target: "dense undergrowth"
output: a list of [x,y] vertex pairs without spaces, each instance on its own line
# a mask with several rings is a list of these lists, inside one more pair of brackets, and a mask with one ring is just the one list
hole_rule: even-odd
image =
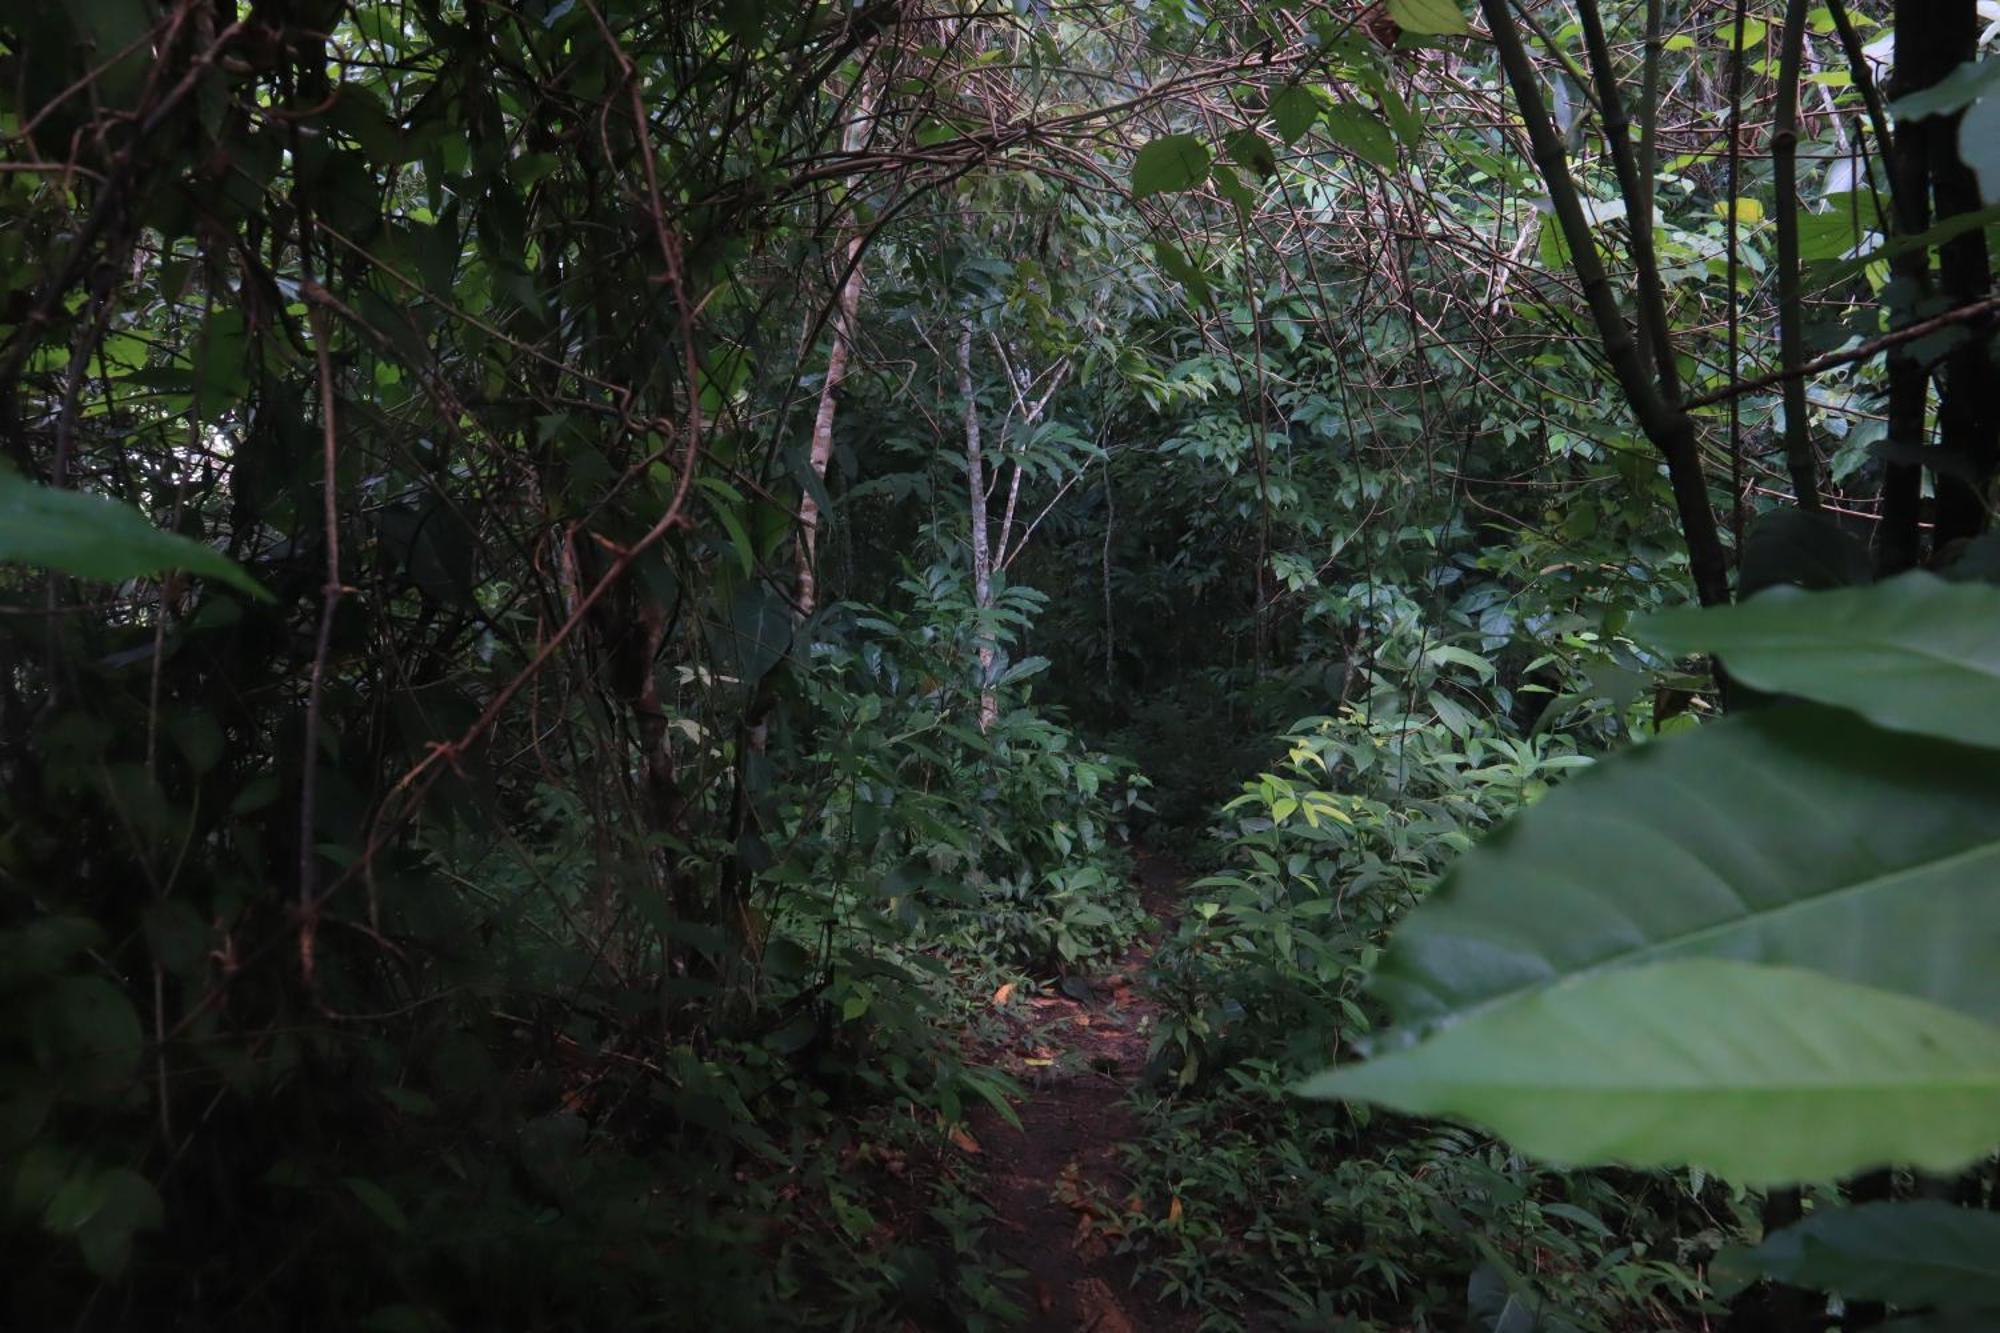
[[[27,1329],[998,1329],[1035,1323],[1043,1305],[1006,1252],[968,1120],[1012,1117],[1034,1089],[999,1069],[1000,994],[1078,993],[1149,937],[1154,1024],[1119,1233],[1140,1283],[1203,1329],[1777,1329],[1989,1310],[1990,1122],[1993,1060],[1937,1069],[1892,1116],[1815,1103],[1743,1116],[1740,1184],[1710,1173],[1656,1124],[1571,1152],[1643,1097],[1621,1084],[1587,1117],[1412,1067],[1437,1035],[1606,980],[1668,987],[1628,1034],[1655,1058],[1779,1050],[1767,1003],[1681,1030],[1694,980],[1922,1004],[1908,1040],[1822,1038],[1810,1054],[1986,1050],[1992,728],[1984,590],[1902,571],[1990,576],[1989,501],[2000,452],[1992,372],[1993,68],[1973,3],[1743,6],[1422,0],[1236,6],[499,0],[83,0],[0,15],[0,1324]],[[1937,893],[1789,934],[1836,888],[1910,881]],[[1141,847],[1191,867],[1165,921],[1151,919],[1131,873]],[[1816,1116],[1864,1136],[1849,1156],[1788,1157],[1785,1127]],[[1624,966],[1725,934],[1719,973]],[[1328,1075],[1410,1081],[1338,1102],[1295,1094]],[[1742,621],[1657,617],[1774,588]],[[1969,1254],[1957,1284],[1877,1258]],[[1657,925],[1721,901],[1755,913]]]

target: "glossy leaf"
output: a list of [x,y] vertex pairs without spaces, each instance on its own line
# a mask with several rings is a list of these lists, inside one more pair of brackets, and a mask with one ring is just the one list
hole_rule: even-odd
[[154,527],[134,508],[107,498],[35,484],[0,467],[0,561],[49,568],[82,578],[116,581],[179,569],[214,577],[245,593],[268,600],[269,596],[242,568],[209,546]]
[[1874,730],[1830,709],[1796,705],[1738,717],[1622,755],[1580,773],[1459,860],[1441,888],[1403,920],[1374,983],[1402,1024],[1451,1018],[1577,974],[1692,955],[1813,967],[1858,983],[1916,995],[1988,1018],[2000,1018],[2000,897],[1991,889],[2000,873],[2000,767],[1987,752],[1906,734]]
[[1407,1049],[1322,1074],[1299,1088],[1306,1096],[1368,1100],[1416,1114],[1457,1116],[1490,1127],[1527,1152],[1563,1164],[1696,1165],[1747,1185],[1827,1178],[1882,1165],[1906,1163],[1941,1172],[1964,1166],[2000,1141],[2000,1030],[1933,1004],[1828,978],[1812,971],[1710,959],[1688,959],[1579,978],[1483,1011]]
[[1820,1211],[1770,1236],[1748,1256],[1765,1276],[1800,1287],[1836,1291],[1850,1300],[1880,1301],[1903,1307],[1930,1305],[2000,1308],[2000,1214],[1950,1205],[1934,1199],[1879,1203]]
[[1881,727],[2000,747],[2000,588],[1980,583],[1949,583],[1925,572],[1913,572],[1878,585],[1805,594],[1776,590],[1735,606],[1670,612],[1650,618],[1634,629],[1636,635],[1677,653],[1704,651],[1719,654],[1737,679],[1758,689],[1799,695],[1855,711]]

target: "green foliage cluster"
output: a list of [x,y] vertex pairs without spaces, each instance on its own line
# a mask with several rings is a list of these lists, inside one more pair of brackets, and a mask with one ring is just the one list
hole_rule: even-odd
[[1139,1278],[1213,1327],[1564,1329],[1815,1325],[1975,1326],[1994,1315],[1995,923],[1989,890],[2000,652],[1988,516],[2000,445],[1991,350],[1995,76],[1972,5],[1705,6],[1436,0],[1204,7],[598,0],[79,0],[0,16],[0,1224],[8,1327],[1008,1328],[1037,1318],[963,1132],[1033,1093],[993,1064],[995,988],[1086,979],[1151,930],[1130,874],[1140,836],[1200,862],[1149,968],[1159,1010],[1129,1163]]
[[1027,698],[1039,663],[1012,649],[1039,604],[1025,586],[974,599],[954,532],[911,525],[898,574],[849,580],[850,600],[799,608],[782,573],[799,494],[825,490],[794,441],[804,349],[790,347],[817,193],[789,164],[827,133],[815,86],[849,77],[861,34],[776,8],[721,21],[632,4],[222,6],[111,0],[0,19],[10,171],[0,177],[0,406],[10,463],[0,474],[0,1176],[8,1326],[685,1327],[837,1326],[891,1318],[985,1326],[1017,1316],[948,1132],[1018,1091],[959,1047],[970,997],[1004,968],[1072,969],[1123,943],[1138,921],[1119,842],[1144,784]]

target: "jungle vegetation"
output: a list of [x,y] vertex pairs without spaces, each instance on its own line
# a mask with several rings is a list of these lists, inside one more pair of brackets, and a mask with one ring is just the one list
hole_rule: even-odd
[[2000,1322],[2000,546],[1990,531],[2000,428],[1991,255],[2000,214],[2000,5],[1950,0],[33,0],[0,13],[0,1327],[36,1329],[902,1329],[1949,1330]]

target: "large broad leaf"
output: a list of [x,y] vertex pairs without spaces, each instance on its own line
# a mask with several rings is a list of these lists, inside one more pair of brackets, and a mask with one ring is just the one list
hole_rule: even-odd
[[2000,764],[1990,752],[1870,727],[1841,712],[1794,704],[1728,720],[1615,757],[1583,772],[1460,859],[1441,888],[1405,918],[1386,953],[1375,987],[1405,1025],[1453,1017],[1577,974],[1704,954],[1811,967],[1855,982],[1916,995],[1994,1020],[2000,1011]]
[[2000,1215],[1929,1200],[1875,1203],[1823,1211],[1768,1237],[1748,1258],[1764,1275],[1799,1287],[1836,1291],[1850,1300],[1879,1301],[1899,1306],[2000,1307]]
[[1747,1185],[1822,1179],[1892,1163],[1954,1171],[2000,1142],[2000,1030],[1939,1006],[1802,970],[1710,959],[1689,959],[1595,975],[1535,992],[1483,1011],[1411,1048],[1322,1074],[1299,1088],[1305,1095],[1370,1100],[1411,1113],[1462,1117],[1490,1127],[1527,1152],[1564,1164],[1697,1165]]
[[1969,105],[2000,85],[2000,57],[1990,57],[1982,61],[1961,64],[1935,84],[1892,102],[1888,109],[1898,121],[1908,122],[1941,115],[1948,115]]
[[234,562],[208,546],[153,527],[136,509],[106,498],[36,484],[0,467],[0,560],[50,568],[79,577],[115,581],[179,569],[216,578],[250,595],[268,600],[269,594]]
[[1180,191],[1194,188],[1207,179],[1212,159],[1209,149],[1192,134],[1175,134],[1156,139],[1145,145],[1136,156],[1132,172],[1133,197],[1142,199],[1154,194]]
[[1733,676],[1758,689],[1795,694],[1855,711],[1882,727],[1923,733],[1978,745],[2000,747],[2000,587],[1977,583],[1952,583],[1915,571],[1878,585],[1805,594],[1775,589],[1736,606],[1654,615],[1633,632],[1674,652],[1708,651],[1720,656]]

